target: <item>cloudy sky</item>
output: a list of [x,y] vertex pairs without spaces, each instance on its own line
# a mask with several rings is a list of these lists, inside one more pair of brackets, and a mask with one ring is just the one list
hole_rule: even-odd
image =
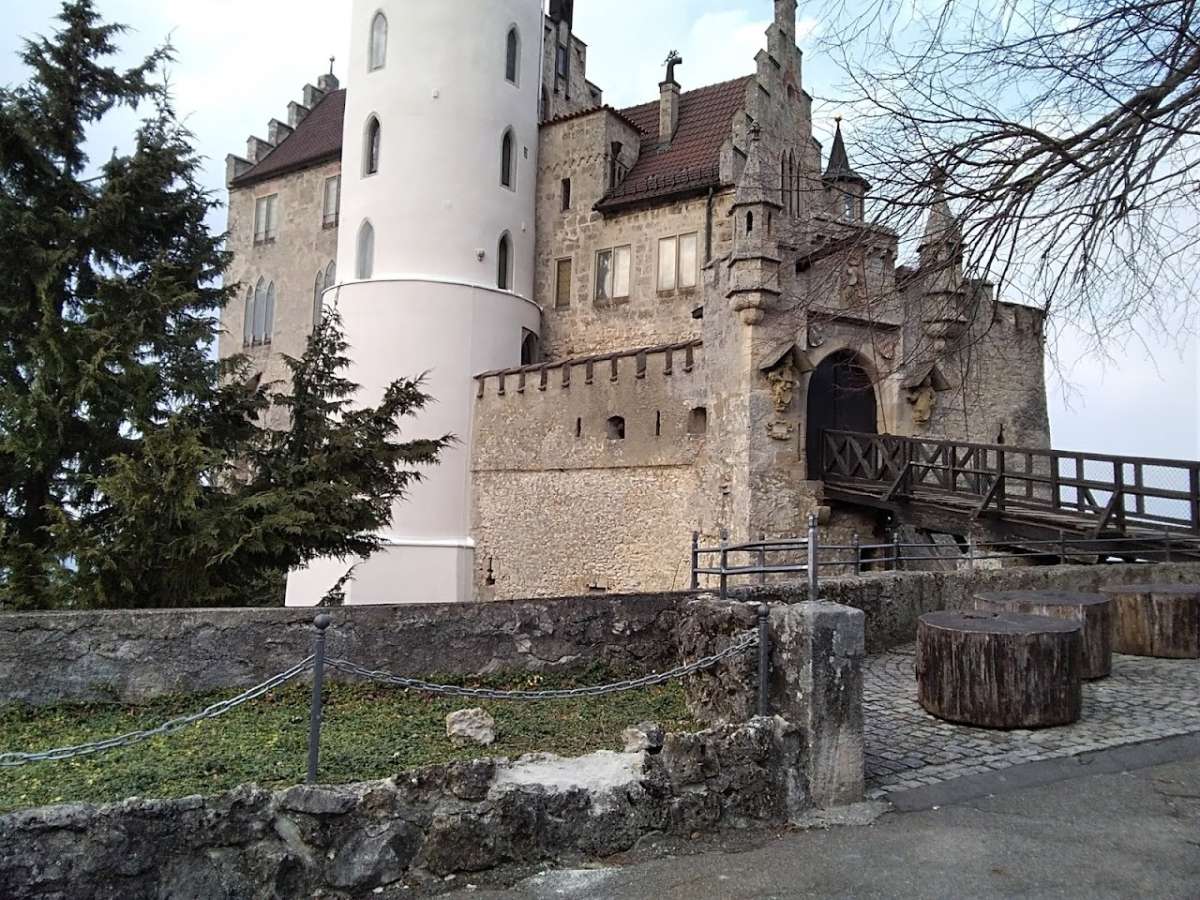
[[[328,70],[331,55],[340,78],[347,55],[349,0],[96,0],[104,18],[132,26],[123,43],[130,60],[170,37],[179,58],[170,75],[176,100],[208,162],[208,181],[214,190],[222,189],[225,154],[243,153],[248,134],[264,135],[270,117],[286,118],[287,101],[299,98],[302,85]],[[1200,357],[1195,336],[1165,335],[1143,326],[1141,339],[1110,347],[1108,360],[1081,354],[1070,331],[1055,334],[1057,373],[1050,378],[1052,428],[1055,447],[1186,458],[1200,457]],[[750,73],[772,11],[772,0],[578,0],[575,31],[589,44],[589,73],[612,105],[623,106],[655,98],[667,51],[678,48],[686,60],[678,75],[685,89]],[[4,0],[4,28],[0,33],[0,84],[15,84],[25,76],[16,57],[22,35],[50,32],[58,0]],[[836,107],[819,101],[837,85],[840,73],[814,47],[805,58],[805,87],[818,98],[818,138],[826,138]],[[93,137],[94,154],[99,160],[126,143],[132,118],[114,115]],[[802,47],[821,24],[805,17],[803,0],[798,31]],[[847,122],[852,154],[853,122]]]

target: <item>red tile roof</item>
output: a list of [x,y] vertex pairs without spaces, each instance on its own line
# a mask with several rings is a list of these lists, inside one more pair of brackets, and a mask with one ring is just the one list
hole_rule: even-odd
[[319,101],[293,132],[257,164],[233,181],[233,187],[243,187],[265,180],[339,158],[342,150],[345,107],[345,89],[331,92]]
[[639,159],[620,185],[598,204],[599,209],[606,210],[650,200],[662,199],[684,193],[699,192],[720,184],[720,148],[730,135],[733,116],[743,107],[746,87],[752,75],[686,92],[681,95],[678,124],[674,138],[668,147],[659,149],[659,120],[660,102],[656,100],[622,110],[620,114],[643,132]]

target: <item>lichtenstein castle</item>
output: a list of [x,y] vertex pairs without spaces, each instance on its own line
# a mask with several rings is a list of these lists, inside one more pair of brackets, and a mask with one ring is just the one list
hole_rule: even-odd
[[[839,123],[828,154],[816,140],[795,37],[796,0],[776,0],[766,42],[741,79],[684,91],[686,62],[673,53],[655,101],[613,109],[587,77],[587,46],[573,31],[573,0],[508,0],[468,4],[429,0],[354,0],[348,86],[325,75],[228,164],[230,272],[241,293],[225,310],[220,354],[246,353],[268,380],[284,377],[283,354],[299,356],[322,308],[336,305],[343,317],[364,402],[374,401],[391,379],[426,372],[434,403],[406,428],[407,437],[455,434],[460,441],[394,511],[386,549],[359,567],[348,597],[354,603],[449,601],[686,587],[691,533],[740,539],[799,533],[810,511],[822,509],[820,433],[829,428],[991,441],[1002,427],[1009,442],[1048,447],[1041,311],[996,300],[988,283],[963,277],[960,231],[946,202],[935,195],[917,259],[897,266],[897,234],[869,223],[870,185],[853,167]],[[331,561],[291,574],[288,603],[314,603],[350,562]],[[883,525],[861,511],[833,507],[822,519],[829,529],[869,534]]]

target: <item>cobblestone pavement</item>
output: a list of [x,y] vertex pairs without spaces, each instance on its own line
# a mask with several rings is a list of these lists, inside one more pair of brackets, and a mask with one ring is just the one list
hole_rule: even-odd
[[914,670],[915,644],[867,658],[864,683],[865,755],[868,798],[876,798],[896,790],[903,790],[1044,759],[1070,756],[1090,751],[1200,731],[1200,660],[1170,660],[1114,655],[1112,674],[1107,678],[1084,683],[1081,721],[1069,726],[1035,730],[1004,731],[953,725],[927,714],[918,704]]

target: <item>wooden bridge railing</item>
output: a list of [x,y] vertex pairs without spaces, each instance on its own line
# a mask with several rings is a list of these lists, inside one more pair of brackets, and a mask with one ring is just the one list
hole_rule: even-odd
[[1129,527],[1174,528],[1200,534],[1200,461],[1174,460],[1027,448],[1002,444],[986,444],[826,430],[822,448],[822,469],[825,482],[875,486],[884,500],[938,494],[975,499],[978,514],[991,509],[1002,512],[1009,507],[1094,517],[1096,534],[1109,529],[1124,531]]

